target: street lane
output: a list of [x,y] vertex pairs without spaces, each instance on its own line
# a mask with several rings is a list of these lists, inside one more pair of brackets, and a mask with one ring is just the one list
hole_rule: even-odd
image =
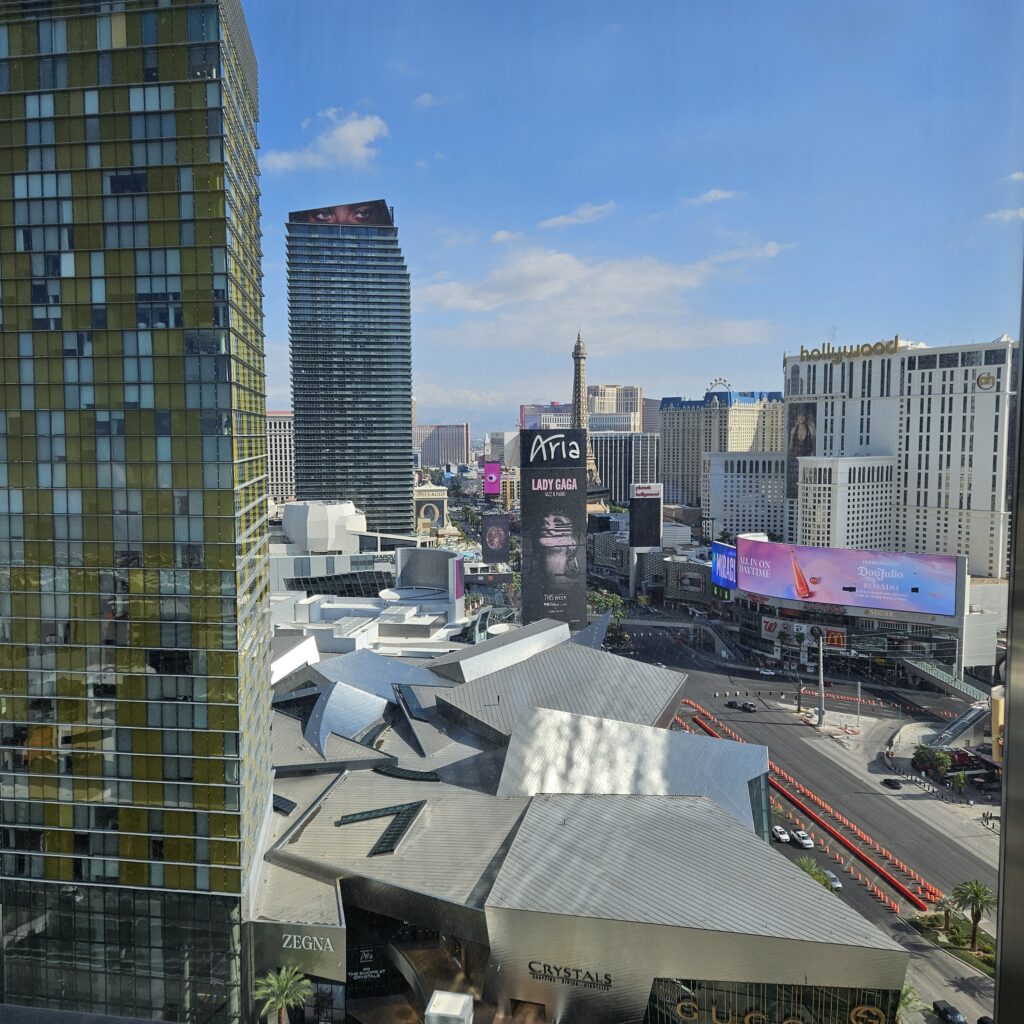
[[746,740],[768,746],[771,757],[779,765],[853,821],[935,885],[948,894],[958,882],[977,878],[996,889],[996,870],[942,830],[907,812],[901,806],[906,801],[934,801],[933,797],[909,788],[893,794],[879,784],[887,773],[880,764],[872,768],[878,779],[877,786],[866,782],[817,749],[820,744],[836,742],[799,722],[791,712],[771,709],[766,705],[754,715],[725,709],[723,700],[710,695],[723,689],[722,677],[700,670],[688,670],[686,695],[709,709]]

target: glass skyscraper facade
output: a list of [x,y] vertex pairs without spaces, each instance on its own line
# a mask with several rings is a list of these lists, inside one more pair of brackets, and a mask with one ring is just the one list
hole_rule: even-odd
[[239,0],[202,3],[179,0],[0,0],[0,256],[2,388],[0,434],[0,1019],[52,1021],[55,1009],[164,1021],[229,1022],[247,1018],[242,906],[251,858],[269,801],[269,626],[266,518],[266,442],[261,299],[256,67]]
[[413,530],[410,281],[391,212],[383,200],[291,213],[287,227],[287,254],[290,342],[294,418],[296,495],[300,499],[350,500],[365,511],[370,529],[406,533]]

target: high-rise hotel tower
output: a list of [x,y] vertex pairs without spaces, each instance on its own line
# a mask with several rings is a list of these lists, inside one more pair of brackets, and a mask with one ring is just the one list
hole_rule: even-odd
[[287,227],[288,296],[294,421],[296,494],[299,499],[351,500],[365,512],[370,529],[410,533],[413,527],[412,466],[412,404],[410,282],[391,211],[383,200],[291,212]]
[[269,632],[266,515],[266,440],[261,306],[256,67],[239,0],[200,3],[160,0],[0,2],[0,255],[2,387],[0,453],[0,1021],[59,1021],[58,1010],[118,1018],[218,1023],[244,1020],[246,980],[241,911],[252,857],[269,800]]

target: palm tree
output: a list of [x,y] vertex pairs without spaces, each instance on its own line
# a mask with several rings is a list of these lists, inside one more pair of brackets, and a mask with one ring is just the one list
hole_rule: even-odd
[[907,983],[902,987],[896,1012],[896,1024],[910,1024],[914,1017],[927,1009],[926,1005],[920,999],[914,985]]
[[958,908],[965,912],[969,912],[972,924],[972,928],[969,948],[971,952],[976,952],[978,947],[977,943],[979,926],[982,916],[995,908],[997,904],[997,895],[992,889],[979,880],[972,880],[959,883],[952,892],[952,899]]
[[794,864],[820,884],[831,890],[831,885],[823,870],[812,857],[806,855],[796,858]]
[[936,752],[924,743],[919,743],[916,747],[912,756],[912,766],[915,770],[922,771],[928,771],[934,766]]
[[935,908],[943,913],[943,932],[949,932],[950,926],[950,919],[952,911],[958,911],[961,909],[958,903],[950,896],[944,896],[936,902]]
[[277,1012],[278,1024],[287,1024],[286,1014],[289,1008],[303,1005],[313,990],[313,985],[297,967],[288,966],[269,972],[257,981],[254,991],[256,1000],[265,1000],[261,1016],[269,1015],[273,1011]]

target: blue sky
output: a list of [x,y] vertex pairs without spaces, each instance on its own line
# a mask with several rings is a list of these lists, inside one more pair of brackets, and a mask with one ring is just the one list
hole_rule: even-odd
[[268,408],[289,408],[284,223],[288,210],[385,197],[393,206],[413,285],[414,388],[421,423],[469,419],[475,432],[513,427],[519,402],[571,398],[571,348],[579,326],[589,349],[589,382],[640,384],[647,396],[698,395],[718,375],[742,389],[780,389],[782,353],[826,339],[849,345],[899,335],[937,345],[1018,334],[1024,225],[1024,82],[1019,68],[1024,6],[1010,2],[858,2],[769,4],[646,0],[642,4],[525,0],[512,4],[427,0],[246,0],[246,11],[260,68]]

